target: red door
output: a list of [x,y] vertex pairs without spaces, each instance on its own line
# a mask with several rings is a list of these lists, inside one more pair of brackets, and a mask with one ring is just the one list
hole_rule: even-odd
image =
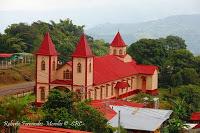
[[146,77],[142,77],[142,92],[146,92]]

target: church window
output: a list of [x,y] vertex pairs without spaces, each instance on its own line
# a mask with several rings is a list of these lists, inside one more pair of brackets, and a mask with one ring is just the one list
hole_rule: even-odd
[[54,65],[56,65],[54,60],[53,62],[53,69],[55,72],[56,66]]
[[92,67],[90,62],[89,65],[89,72],[93,71],[91,70],[92,68],[90,67]]
[[108,97],[108,85],[106,85],[106,97]]
[[41,70],[45,70],[45,62],[46,61],[42,60],[41,65]]
[[77,66],[77,72],[80,73],[81,73],[81,63],[78,63]]
[[114,49],[113,52],[114,55],[118,54],[117,53],[116,49]]
[[41,101],[45,101],[45,88],[44,87],[40,87],[41,95]]
[[122,54],[122,50],[120,48],[119,53],[121,56]]
[[64,70],[63,73],[63,79],[71,79],[71,72],[67,69],[68,70]]

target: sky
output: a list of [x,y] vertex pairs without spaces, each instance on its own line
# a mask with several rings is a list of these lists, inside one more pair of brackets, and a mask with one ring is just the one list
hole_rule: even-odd
[[65,19],[69,18],[76,24],[81,25],[85,25],[87,29],[99,24],[110,23],[134,23],[141,22],[163,18],[174,15],[196,14],[200,14],[200,0],[0,0],[0,33],[9,25],[13,23],[17,23],[21,22],[30,23],[34,21],[41,20],[47,22],[50,20],[58,21],[60,19]]

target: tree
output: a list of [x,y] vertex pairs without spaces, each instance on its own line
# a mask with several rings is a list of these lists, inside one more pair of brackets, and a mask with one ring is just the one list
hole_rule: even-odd
[[192,84],[199,84],[199,76],[197,72],[194,68],[183,68],[181,71],[183,82],[185,85]]
[[164,45],[167,51],[172,52],[175,50],[184,49],[186,49],[187,45],[185,44],[185,40],[184,40],[181,38],[177,36],[175,36],[169,35],[171,36],[167,36],[165,40],[165,45]]
[[43,109],[45,113],[45,115],[43,120],[44,122],[49,121],[56,122],[60,121],[66,123],[58,127],[60,127],[69,128],[90,131],[94,132],[99,133],[103,132],[108,133],[112,132],[110,127],[107,125],[107,121],[100,112],[88,105],[87,101],[82,102],[78,101],[76,93],[67,91],[63,91],[56,89],[54,89],[50,94],[48,98],[48,101],[44,104]]
[[176,74],[173,74],[171,78],[172,86],[175,87],[183,84],[183,80],[182,77],[181,72],[177,72]]
[[154,39],[142,39],[130,45],[130,47],[128,47],[128,54],[129,54],[138,61],[138,63],[148,64],[152,64],[160,66],[164,63],[164,59],[166,58],[166,52],[163,45],[162,45],[161,41]]

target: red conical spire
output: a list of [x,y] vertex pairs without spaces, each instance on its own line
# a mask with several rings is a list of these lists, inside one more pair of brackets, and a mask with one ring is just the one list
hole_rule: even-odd
[[84,34],[80,37],[80,40],[76,47],[76,48],[73,54],[71,55],[74,57],[89,57],[93,56],[93,55],[89,46],[86,38]]
[[48,32],[45,34],[45,35],[40,47],[36,54],[39,55],[50,55],[54,56],[58,55],[54,45]]
[[116,47],[125,47],[126,45],[121,36],[119,32],[118,32],[115,37],[111,44],[111,46]]

